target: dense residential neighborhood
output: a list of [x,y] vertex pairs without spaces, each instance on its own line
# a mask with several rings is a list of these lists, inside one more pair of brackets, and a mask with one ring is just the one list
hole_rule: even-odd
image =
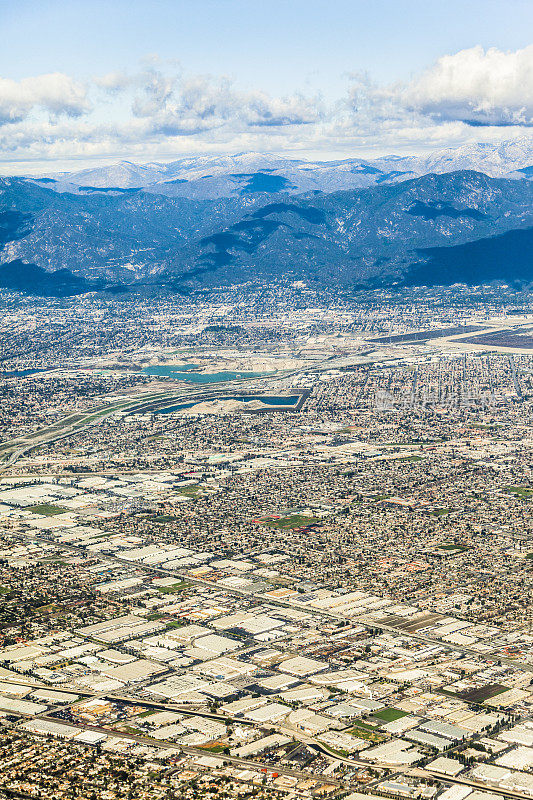
[[3,431],[0,489],[0,767],[9,796],[185,798],[203,796],[402,798],[473,800],[533,796],[533,619],[531,609],[531,419],[533,379],[530,331],[533,321],[519,293],[487,289],[481,305],[476,290],[402,290],[401,297],[324,295],[302,284],[281,284],[260,288],[215,290],[199,305],[184,298],[146,300],[139,305],[87,296],[82,313],[69,300],[5,299],[0,339]]

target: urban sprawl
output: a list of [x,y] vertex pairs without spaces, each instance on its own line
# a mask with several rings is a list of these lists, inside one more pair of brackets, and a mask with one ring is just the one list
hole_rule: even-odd
[[336,294],[298,282],[205,291],[200,295],[128,299],[91,295],[73,300],[1,295],[0,350],[0,796],[59,799],[312,798],[456,800],[533,799],[532,424],[533,402],[533,309],[531,294],[502,287],[411,289]]

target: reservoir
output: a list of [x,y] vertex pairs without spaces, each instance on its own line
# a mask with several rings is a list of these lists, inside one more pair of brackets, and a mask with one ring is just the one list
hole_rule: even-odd
[[0,378],[5,377],[23,377],[42,372],[48,371],[52,368],[35,368],[37,369],[32,369],[14,370],[10,371],[0,372]]
[[[260,400],[265,406],[296,406],[301,399],[301,395],[284,396],[238,395],[211,399],[234,400],[239,401],[244,403],[256,400]],[[201,402],[206,401],[198,399],[192,402],[183,403],[171,406],[155,411],[156,414],[168,414],[183,409],[190,408]]]
[[198,365],[185,364],[187,365],[162,365],[144,368],[142,372],[147,375],[155,376],[184,381],[197,384],[205,384],[260,377],[268,373],[240,372],[233,372],[229,371],[210,373],[195,372],[199,369]]

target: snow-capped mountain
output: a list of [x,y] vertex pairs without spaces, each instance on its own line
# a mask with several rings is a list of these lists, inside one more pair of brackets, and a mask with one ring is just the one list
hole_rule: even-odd
[[361,159],[331,162],[311,162],[266,154],[245,153],[232,156],[187,158],[165,164],[136,165],[130,162],[84,170],[77,173],[64,173],[34,180],[59,192],[82,194],[143,189],[152,193],[200,200],[236,196],[260,192],[299,194],[311,191],[330,192],[339,190],[364,188],[384,182],[393,182],[401,176],[395,168],[386,172]]
[[519,172],[533,165],[533,137],[523,137],[498,144],[480,143],[436,151],[424,156],[402,157],[393,156],[376,159],[374,165],[386,172],[395,167],[399,170],[411,170],[418,175],[433,173],[444,173],[460,170],[475,170],[493,177],[528,177]]
[[497,145],[474,145],[418,157],[386,157],[371,161],[354,158],[335,162],[307,161],[247,152],[236,156],[190,158],[163,164],[137,165],[129,162],[41,179],[0,178],[0,286],[43,292],[80,292],[110,284],[164,286],[181,291],[215,282],[234,282],[288,275],[324,283],[371,286],[398,283],[513,281],[533,281],[533,173],[533,140],[523,139]]
[[511,177],[515,179],[528,179],[533,177],[533,137],[523,137],[496,145],[487,143],[467,145],[454,149],[446,149],[419,156],[386,156],[371,160],[356,158],[334,161],[309,161],[262,153],[241,153],[234,156],[201,156],[181,159],[167,163],[135,164],[126,160],[117,164],[35,179],[40,184],[61,192],[88,194],[96,192],[114,193],[141,189],[156,194],[200,200],[215,199],[263,192],[297,194],[315,191],[324,192],[359,189],[385,184],[394,183],[432,173],[439,174],[461,170],[475,170],[493,177]]
[[60,185],[72,185],[80,187],[105,188],[113,186],[123,188],[138,188],[164,179],[166,164],[137,164],[127,161],[122,162],[108,166],[91,168],[73,173],[62,173],[58,175],[50,175],[46,180],[52,179]]

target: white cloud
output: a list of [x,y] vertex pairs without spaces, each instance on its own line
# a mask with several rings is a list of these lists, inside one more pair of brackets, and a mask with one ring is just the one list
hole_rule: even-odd
[[[273,97],[262,91],[245,92],[236,88],[229,78],[184,74],[178,63],[165,71],[153,61],[136,73],[113,72],[95,77],[84,86],[64,74],[44,75],[19,81],[0,79],[0,147],[4,153],[23,158],[53,158],[58,151],[65,157],[69,151],[73,157],[83,154],[132,152],[133,148],[151,148],[154,153],[163,147],[181,149],[179,142],[182,138],[190,142],[183,147],[191,149],[190,139],[194,136],[195,146],[201,149],[200,138],[210,148],[217,140],[222,147],[231,141],[253,141],[254,135],[247,137],[246,132],[264,128],[272,138],[280,138],[277,133],[318,121],[323,112],[319,100],[297,94],[286,97]],[[84,117],[74,123],[73,117]]]
[[528,126],[533,124],[533,45],[513,52],[504,52],[495,48],[485,50],[479,46],[443,56],[417,79],[402,89],[390,92],[407,107],[441,120],[460,120],[472,125],[521,125]]
[[[316,157],[346,157],[358,154],[370,156],[396,152],[418,152],[462,145],[468,142],[509,139],[533,121],[533,47],[512,53],[474,48],[443,57],[420,76],[403,85],[378,86],[365,74],[352,75],[348,95],[327,104],[322,98],[294,92],[286,96],[274,96],[258,89],[244,90],[227,77],[186,74],[178,63],[149,62],[134,73],[112,72],[82,84],[63,74],[44,75],[19,81],[0,79],[0,159],[4,173],[18,162],[63,162],[69,159],[129,158],[142,160],[178,157],[190,153],[228,153],[249,150],[312,154]],[[490,125],[481,131],[471,125]]]
[[94,78],[94,82],[96,86],[111,94],[124,91],[131,86],[137,85],[138,81],[138,76],[131,76],[125,73],[119,71],[115,71]]
[[300,94],[279,98],[273,98],[263,93],[258,92],[245,97],[244,111],[248,124],[266,127],[270,127],[290,125],[305,125],[318,122],[324,113],[320,99],[316,98],[306,98]]
[[65,115],[73,117],[77,117],[90,110],[86,89],[83,85],[63,73],[52,73],[33,77],[25,78],[19,81],[4,78],[0,78],[0,125],[21,121],[25,119],[34,108],[43,109],[54,115]]
[[167,135],[188,135],[218,128],[222,125],[277,127],[307,124],[318,121],[323,113],[319,98],[307,98],[300,94],[283,97],[273,97],[262,91],[246,92],[237,90],[227,77],[214,78],[210,76],[168,76],[152,68],[146,72],[142,93],[135,97],[132,108],[134,116],[147,118],[152,121],[153,130]]

